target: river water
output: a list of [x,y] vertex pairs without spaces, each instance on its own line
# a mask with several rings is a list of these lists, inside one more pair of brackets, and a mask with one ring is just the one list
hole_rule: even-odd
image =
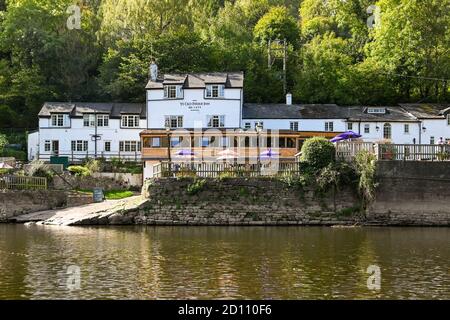
[[[0,225],[0,299],[174,299],[343,299],[391,299],[450,299],[450,228],[390,228],[384,227],[344,229],[321,227],[68,227]],[[376,277],[379,266],[380,286],[378,291]]]

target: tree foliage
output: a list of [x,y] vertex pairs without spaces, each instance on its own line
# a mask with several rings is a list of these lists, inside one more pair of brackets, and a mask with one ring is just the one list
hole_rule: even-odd
[[[44,101],[107,101],[144,102],[150,60],[155,58],[162,72],[245,71],[244,99],[248,102],[280,102],[284,100],[281,65],[276,63],[269,69],[267,61],[267,39],[288,39],[287,83],[296,103],[387,104],[422,101],[433,102],[449,101],[450,96],[450,0],[301,0],[12,0],[0,1],[0,128],[37,126],[37,114]],[[70,30],[65,26],[69,15],[66,8],[75,3],[81,7],[81,29]],[[375,28],[369,29],[367,23],[369,5],[377,5],[381,12],[381,19]]]

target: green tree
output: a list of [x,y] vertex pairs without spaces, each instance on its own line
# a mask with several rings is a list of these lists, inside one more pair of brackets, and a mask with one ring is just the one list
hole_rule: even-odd
[[288,8],[279,6],[271,8],[268,13],[267,13],[259,20],[254,29],[254,35],[256,40],[265,43],[269,40],[274,40],[278,39],[281,40],[285,39],[291,44],[296,45],[299,40],[299,31],[295,20],[289,13]]

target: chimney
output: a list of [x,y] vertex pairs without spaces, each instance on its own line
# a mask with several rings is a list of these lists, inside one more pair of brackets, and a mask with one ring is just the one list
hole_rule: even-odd
[[158,67],[154,60],[153,59],[150,65],[150,79],[151,81],[155,81],[157,80],[158,72]]
[[286,96],[286,105],[292,105],[292,95],[291,93],[287,93]]

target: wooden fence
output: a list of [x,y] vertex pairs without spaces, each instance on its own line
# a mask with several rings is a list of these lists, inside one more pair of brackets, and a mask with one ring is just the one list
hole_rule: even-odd
[[227,176],[228,177],[249,177],[272,176],[281,176],[296,175],[300,174],[300,164],[297,162],[278,162],[254,164],[238,164],[214,162],[198,162],[184,163],[162,162],[153,166],[153,177],[196,177],[214,178]]
[[336,158],[339,160],[348,161],[352,161],[358,152],[364,150],[370,153],[376,154],[376,144],[369,142],[361,142],[357,141],[355,142],[339,142],[335,144],[336,150]]
[[5,175],[0,177],[0,189],[29,190],[47,190],[47,179],[44,177],[37,177],[17,176]]

